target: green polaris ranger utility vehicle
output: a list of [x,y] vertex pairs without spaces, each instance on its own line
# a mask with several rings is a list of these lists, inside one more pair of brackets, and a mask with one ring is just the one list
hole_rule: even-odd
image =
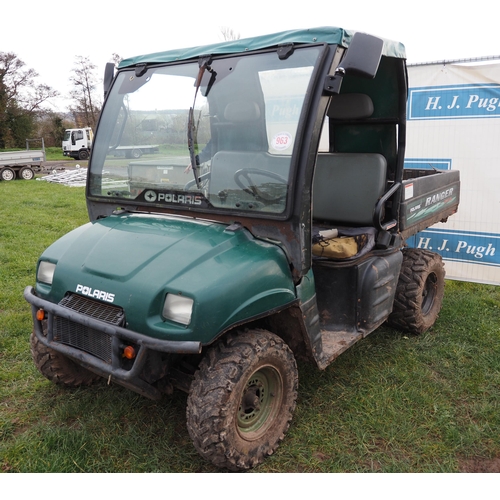
[[[297,359],[309,360],[322,371],[339,355],[385,322],[416,334],[432,327],[440,310],[444,288],[444,268],[440,257],[428,251],[404,248],[406,238],[456,212],[460,185],[458,171],[404,170],[407,78],[403,45],[332,27],[287,32],[195,48],[163,52],[122,60],[116,73],[108,66],[105,81],[105,102],[96,131],[88,169],[86,196],[90,222],[54,242],[38,260],[35,288],[28,286],[23,294],[32,307],[34,326],[30,347],[36,365],[45,378],[67,386],[88,385],[102,377],[155,400],[177,388],[187,392],[187,428],[198,452],[216,466],[237,470],[254,467],[275,451],[290,425],[296,404],[298,385]],[[146,159],[129,159],[114,154],[119,147],[156,144],[160,151]]]

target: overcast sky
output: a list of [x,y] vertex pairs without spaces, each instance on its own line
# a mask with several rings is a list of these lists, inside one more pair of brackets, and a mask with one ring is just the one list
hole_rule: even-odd
[[[405,46],[409,63],[414,63],[500,55],[500,38],[498,34],[498,1],[453,2],[446,0],[422,0],[409,2],[404,0],[354,0],[350,1],[320,0],[293,1],[275,0],[252,0],[243,2],[236,0],[142,0],[138,1],[94,0],[72,1],[46,0],[27,7],[17,2],[10,2],[1,8],[0,52],[13,52],[30,67],[40,73],[39,82],[47,84],[56,89],[63,95],[67,95],[70,88],[69,79],[76,56],[85,56],[98,66],[97,75],[102,78],[105,66],[114,52],[124,58],[140,54],[207,44],[222,41],[221,27],[230,27],[244,38],[291,29],[333,26],[359,31],[402,42]],[[62,100],[56,105],[61,110]]]

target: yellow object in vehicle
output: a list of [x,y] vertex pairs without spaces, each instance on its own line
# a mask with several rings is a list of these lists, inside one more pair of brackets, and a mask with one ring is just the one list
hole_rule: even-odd
[[335,238],[327,239],[319,241],[312,246],[312,252],[314,256],[329,258],[335,258],[339,259],[352,257],[358,253],[358,244],[355,237],[337,237]]

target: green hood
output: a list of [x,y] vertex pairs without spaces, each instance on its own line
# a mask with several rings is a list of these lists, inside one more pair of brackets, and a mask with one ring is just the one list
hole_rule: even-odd
[[[41,259],[57,262],[53,284],[49,292],[44,285],[37,285],[37,292],[56,303],[68,292],[76,292],[78,286],[94,291],[106,292],[100,296],[124,309],[128,328],[153,337],[171,340],[197,340],[208,344],[223,330],[234,324],[286,305],[295,300],[295,292],[286,257],[278,246],[254,239],[245,229],[231,231],[221,224],[162,216],[125,214],[106,218],[83,226],[63,237],[46,250]],[[162,319],[161,312],[167,291],[194,299],[192,321],[187,327]]]

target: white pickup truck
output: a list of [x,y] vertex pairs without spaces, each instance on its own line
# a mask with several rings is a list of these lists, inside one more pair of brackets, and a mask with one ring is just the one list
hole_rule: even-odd
[[[67,129],[62,143],[63,155],[68,156],[80,160],[86,160],[89,158],[93,140],[93,132],[91,128],[83,128]],[[130,158],[138,159],[144,154],[151,154],[159,152],[159,145],[131,145],[127,146],[121,145],[110,149],[110,154],[117,156],[124,156]]]
[[63,155],[73,157],[71,158],[82,160],[87,160],[89,157],[92,145],[93,137],[93,130],[89,127],[84,128],[66,129],[62,143]]

